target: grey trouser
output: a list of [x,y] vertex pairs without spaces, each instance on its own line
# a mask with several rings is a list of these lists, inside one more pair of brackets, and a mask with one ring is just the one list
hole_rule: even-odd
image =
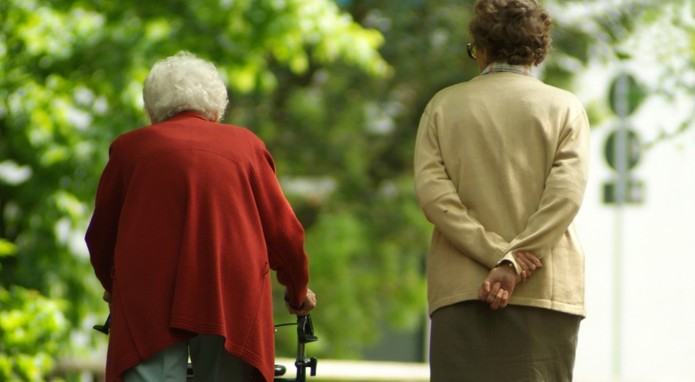
[[199,335],[190,339],[164,349],[145,361],[130,369],[124,373],[124,382],[182,382],[186,381],[187,368],[189,352],[195,375],[195,382],[235,381],[244,382],[250,381],[253,373],[253,368],[238,358],[227,352],[224,348],[224,338],[220,336],[206,335]]

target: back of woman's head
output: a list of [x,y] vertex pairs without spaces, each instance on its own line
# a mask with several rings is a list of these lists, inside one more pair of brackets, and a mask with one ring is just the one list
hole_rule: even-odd
[[189,52],[180,52],[178,54],[159,61],[154,65],[144,83],[143,96],[145,107],[152,123],[158,123],[170,118],[179,113],[185,111],[197,112],[210,121],[219,121],[224,114],[228,101],[227,91],[223,80],[214,65],[199,58]]
[[475,3],[473,18],[469,26],[469,31],[473,37],[474,45],[480,50],[485,50],[490,60],[496,62],[505,62],[512,65],[538,65],[544,60],[551,45],[551,34],[552,22],[548,12],[539,5],[537,0],[479,0]]

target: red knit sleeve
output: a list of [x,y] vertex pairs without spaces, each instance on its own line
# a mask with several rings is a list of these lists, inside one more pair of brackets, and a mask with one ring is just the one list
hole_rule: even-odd
[[[118,229],[118,224],[121,210],[123,183],[118,167],[117,162],[112,155],[101,176],[96,195],[94,211],[86,233],[85,239],[90,255],[90,260],[94,269],[96,276],[106,291],[111,293],[112,281],[113,259]],[[109,153],[113,154],[113,145]]]
[[258,150],[258,160],[254,173],[254,192],[257,206],[261,219],[268,251],[270,267],[276,271],[278,281],[286,287],[289,303],[294,306],[300,306],[305,299],[309,280],[308,259],[304,249],[304,231],[293,210],[283,193],[275,172],[274,162],[269,152],[264,147]]

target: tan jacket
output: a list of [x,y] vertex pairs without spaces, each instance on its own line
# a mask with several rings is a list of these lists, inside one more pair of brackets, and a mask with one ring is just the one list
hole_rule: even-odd
[[527,282],[517,286],[509,304],[539,307],[584,316],[584,256],[572,224],[581,204],[587,179],[589,138],[589,124],[582,103],[569,92],[549,86],[530,76],[509,72],[501,72],[478,76],[469,81],[446,88],[437,93],[426,107],[419,126],[414,156],[415,186],[418,202],[434,228],[427,264],[429,314],[446,305],[477,298],[477,291],[491,269],[504,259],[511,260],[520,271],[511,253],[523,250],[532,252],[542,260],[543,268],[534,272]]

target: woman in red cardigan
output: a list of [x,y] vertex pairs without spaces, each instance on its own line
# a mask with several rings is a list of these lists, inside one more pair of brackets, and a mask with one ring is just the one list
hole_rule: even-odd
[[183,51],[155,64],[144,84],[144,105],[153,124],[123,134],[111,144],[109,160],[99,182],[93,216],[86,234],[92,265],[110,303],[112,317],[106,369],[107,381],[184,381],[189,351],[197,381],[272,381],[274,366],[274,330],[272,318],[271,268],[285,287],[289,312],[303,316],[316,306],[316,297],[308,288],[308,260],[304,248],[304,231],[283,193],[276,177],[273,159],[261,140],[247,129],[219,123],[228,102],[226,88],[215,66]]

